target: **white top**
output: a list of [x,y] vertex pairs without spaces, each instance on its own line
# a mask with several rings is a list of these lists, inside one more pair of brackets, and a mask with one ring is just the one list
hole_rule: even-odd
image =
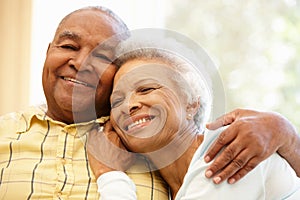
[[176,200],[183,199],[204,199],[209,197],[210,200],[231,199],[255,200],[266,199],[266,200],[279,199],[300,200],[300,178],[297,177],[294,171],[284,159],[277,154],[274,154],[270,157],[261,163],[243,178],[233,185],[228,184],[226,181],[218,185],[214,184],[211,179],[207,179],[205,176],[205,171],[210,164],[204,161],[204,155],[211,143],[218,137],[219,133],[211,131],[205,134],[204,140],[194,155],[183,183],[179,191],[176,196]]
[[[211,131],[205,134],[204,141],[199,147],[193,157],[187,173],[184,179],[183,184],[177,194],[175,200],[183,200],[187,199],[191,200],[208,199],[213,200],[228,199],[232,200],[236,199],[251,200],[258,200],[262,199],[271,200],[279,200],[283,199],[294,200],[300,200],[300,178],[297,177],[294,171],[284,159],[277,154],[274,154],[260,164],[243,178],[233,185],[228,184],[226,181],[218,185],[214,184],[211,179],[207,179],[205,176],[205,171],[210,164],[204,161],[204,155],[210,145],[217,137],[220,133]],[[136,199],[134,185],[130,179],[123,176],[111,176],[104,174],[98,179],[98,185],[101,196],[101,200],[113,199],[120,200],[125,199],[127,200]],[[103,175],[107,177],[104,179],[100,179]]]
[[98,191],[100,194],[100,199],[103,200],[135,200],[137,199],[136,192],[136,188],[134,183],[124,172],[118,171],[112,171],[110,172],[104,173],[104,174],[98,177],[97,181],[98,187]]

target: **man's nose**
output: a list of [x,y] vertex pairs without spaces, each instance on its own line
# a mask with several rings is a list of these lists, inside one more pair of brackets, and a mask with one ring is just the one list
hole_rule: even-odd
[[89,56],[89,55],[91,51],[87,50],[79,50],[69,61],[69,65],[78,71],[91,71],[92,69],[92,68],[86,61]]

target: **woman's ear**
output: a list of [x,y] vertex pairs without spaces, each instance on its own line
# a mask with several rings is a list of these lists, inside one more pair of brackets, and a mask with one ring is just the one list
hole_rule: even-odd
[[186,118],[189,120],[193,119],[196,114],[198,111],[200,107],[200,103],[199,98],[196,102],[195,100],[193,103],[190,104],[190,102],[187,106],[186,112],[187,114]]

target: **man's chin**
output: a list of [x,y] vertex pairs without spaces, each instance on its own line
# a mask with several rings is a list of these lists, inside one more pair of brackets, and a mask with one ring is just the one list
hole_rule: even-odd
[[71,99],[62,99],[58,102],[57,102],[59,107],[62,111],[66,113],[66,112],[75,115],[85,115],[89,114],[91,115],[95,115],[95,110],[94,106],[91,106],[91,104],[87,102],[80,100],[82,101],[75,101]]
[[85,122],[88,121],[92,120],[97,119],[97,117],[95,107],[83,107],[79,105],[76,108],[76,105],[73,105],[73,118],[75,123]]

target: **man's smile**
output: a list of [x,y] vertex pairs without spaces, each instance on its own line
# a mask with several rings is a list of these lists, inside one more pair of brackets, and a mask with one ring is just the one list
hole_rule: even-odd
[[85,82],[81,81],[77,79],[76,79],[69,77],[61,76],[59,77],[66,81],[69,81],[73,83],[82,85],[88,87],[90,87],[96,89],[96,87],[95,86]]

